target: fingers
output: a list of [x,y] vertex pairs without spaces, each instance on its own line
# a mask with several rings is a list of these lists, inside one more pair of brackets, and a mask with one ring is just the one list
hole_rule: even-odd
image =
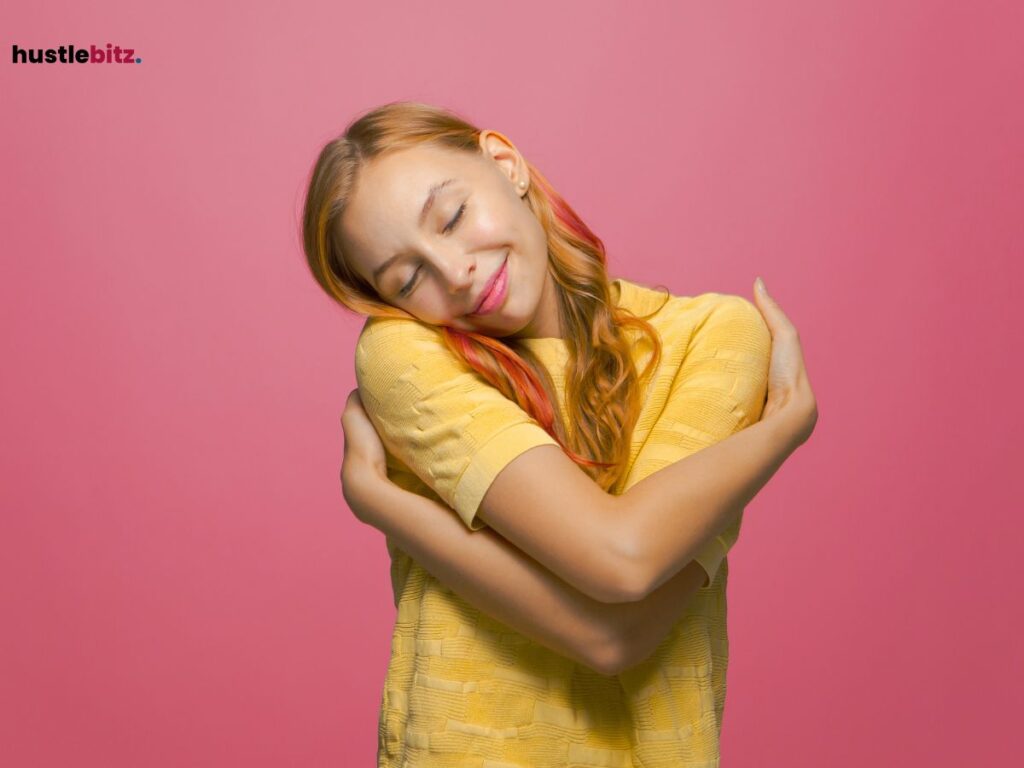
[[359,395],[358,388],[354,388],[348,395],[345,406],[341,415],[341,419],[342,427],[344,428],[347,416],[349,419],[354,412],[363,410],[360,396]]
[[363,410],[363,405],[359,393],[358,388],[354,388],[349,394],[346,401],[345,410],[346,412],[358,410]]
[[792,333],[796,336],[796,329],[774,298],[769,295],[762,279],[758,276],[754,283],[754,300],[756,305],[761,312],[774,338],[783,333]]
[[349,394],[346,403],[346,407],[352,406],[357,407],[362,407],[361,399],[359,394],[358,387],[352,390]]
[[[353,389],[347,397],[345,406],[342,412],[340,419],[344,437],[343,452],[346,460],[349,454],[352,440],[357,433],[352,422],[354,408],[360,404],[358,389]],[[345,465],[343,460],[342,473],[342,478],[344,478]],[[350,439],[350,433],[354,436]]]

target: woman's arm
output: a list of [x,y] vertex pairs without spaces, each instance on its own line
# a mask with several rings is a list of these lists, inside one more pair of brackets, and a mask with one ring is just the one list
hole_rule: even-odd
[[[477,515],[508,540],[574,586],[597,600],[616,602],[640,600],[691,561],[699,547],[725,529],[773,475],[789,455],[808,438],[817,418],[817,407],[804,369],[798,334],[772,299],[755,294],[765,323],[747,301],[737,301],[722,305],[722,313],[705,331],[693,355],[698,362],[684,361],[692,380],[700,380],[754,344],[750,335],[771,332],[771,354],[767,374],[768,394],[761,421],[650,474],[619,497],[604,492],[555,446],[540,445],[517,456],[492,480]],[[700,415],[710,409],[728,409],[733,396],[728,392],[712,395],[705,391],[691,409],[695,420],[690,429],[715,432],[725,420]]]
[[447,587],[481,611],[548,648],[605,675],[614,675],[647,657],[667,635],[706,576],[702,567],[694,561],[640,602],[604,603],[578,591],[489,529],[469,531],[452,510],[433,500],[401,489],[368,464],[348,460],[344,484],[346,499],[358,519],[380,530]]
[[[771,370],[768,376],[768,400],[763,421],[656,472],[619,497],[603,492],[524,411],[455,361],[430,329],[398,320],[368,323],[355,352],[360,398],[380,437],[397,458],[416,472],[470,526],[477,515],[512,544],[590,598],[604,602],[631,602],[643,597],[689,562],[701,544],[727,527],[791,452],[810,434],[816,414],[795,331],[773,301],[755,294],[764,320],[746,300],[723,301],[697,332],[678,377],[685,382],[711,381],[715,371],[730,370],[738,356],[765,353],[771,341]],[[703,392],[692,413],[734,406],[729,393]],[[695,420],[689,431],[702,429],[702,420]]]
[[[736,533],[707,542],[694,560],[639,602],[601,603],[575,589],[493,531],[482,530],[474,537],[450,507],[402,489],[387,480],[387,461],[379,437],[361,408],[346,409],[346,456],[351,445],[364,460],[362,464],[347,461],[346,497],[360,520],[378,529],[448,587],[477,608],[549,648],[607,675],[618,672],[648,657],[668,635],[696,591],[713,575]],[[687,363],[676,377],[666,402],[633,464],[642,474],[699,450],[760,419],[765,399],[769,346],[758,334],[751,335],[751,313],[737,315],[735,303],[719,305],[701,326],[700,336],[687,351]],[[740,509],[729,516],[734,527]]]
[[[556,446],[540,446],[523,453],[498,474],[485,495],[479,514],[494,530],[574,586],[597,600],[614,603],[640,600],[691,561],[702,544],[728,526],[797,447],[795,420],[780,413],[653,473],[620,496],[605,493]],[[680,510],[685,510],[685,524],[680,521]]]

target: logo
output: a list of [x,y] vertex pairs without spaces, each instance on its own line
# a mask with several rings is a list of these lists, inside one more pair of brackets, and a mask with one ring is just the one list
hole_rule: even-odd
[[94,45],[76,48],[72,45],[61,46],[56,49],[28,48],[24,49],[14,43],[12,53],[12,64],[69,64],[80,63],[103,64],[140,64],[143,60],[136,55],[135,49],[107,43],[105,49]]

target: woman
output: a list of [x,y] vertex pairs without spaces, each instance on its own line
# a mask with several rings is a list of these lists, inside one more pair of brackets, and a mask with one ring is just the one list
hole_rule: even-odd
[[717,293],[682,298],[606,275],[603,245],[506,137],[427,105],[402,101],[368,112],[323,149],[312,173],[304,213],[304,246],[314,277],[331,297],[367,318],[356,348],[357,388],[344,407],[343,494],[355,515],[386,534],[397,615],[380,716],[378,766],[646,766],[717,765],[728,648],[725,619],[726,553],[737,538],[743,508],[814,428],[817,414],[796,331],[758,280],[754,301]]

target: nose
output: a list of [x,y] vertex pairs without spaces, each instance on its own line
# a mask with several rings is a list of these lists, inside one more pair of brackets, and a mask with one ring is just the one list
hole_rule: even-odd
[[475,273],[475,258],[463,254],[458,255],[446,255],[438,259],[438,268],[449,288],[450,292],[454,294],[464,292],[470,289],[473,285]]

